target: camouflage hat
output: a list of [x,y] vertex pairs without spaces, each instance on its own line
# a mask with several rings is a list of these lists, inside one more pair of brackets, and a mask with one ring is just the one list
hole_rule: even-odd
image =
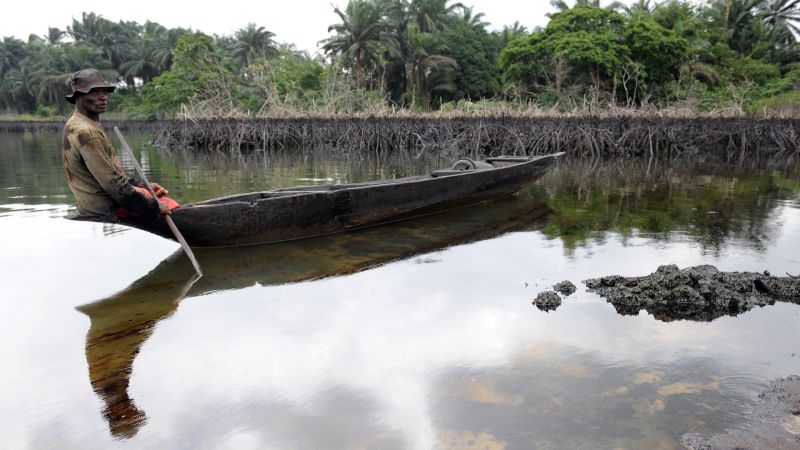
[[95,88],[107,88],[110,92],[114,92],[115,86],[105,80],[97,69],[84,69],[70,75],[69,82],[73,92],[66,96],[67,101],[74,104],[76,101],[76,93],[84,94],[88,93]]

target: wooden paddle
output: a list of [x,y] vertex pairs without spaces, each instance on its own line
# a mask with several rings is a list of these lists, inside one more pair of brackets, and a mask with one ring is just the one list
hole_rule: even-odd
[[[199,276],[202,276],[202,271],[191,249],[178,229],[170,215],[165,215],[164,217],[169,227],[187,255]],[[158,197],[147,179],[132,150],[118,128],[114,126],[114,130],[120,141],[125,151],[131,159],[138,174],[141,178],[146,187],[152,195],[154,199],[158,199]]]

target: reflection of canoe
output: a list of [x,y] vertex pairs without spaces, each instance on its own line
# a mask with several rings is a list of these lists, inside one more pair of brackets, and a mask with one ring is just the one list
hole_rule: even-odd
[[[427,214],[470,204],[512,193],[541,177],[561,154],[534,157],[506,157],[490,158],[478,163],[468,160],[459,161],[452,169],[436,171],[426,175],[353,184],[312,186],[289,188],[235,195],[186,205],[173,212],[173,219],[190,245],[197,246],[229,246],[290,240],[340,232],[346,230]],[[123,219],[123,223],[169,238],[173,235],[164,221],[159,218],[155,220]]]
[[494,237],[508,232],[542,227],[549,211],[546,204],[525,192],[518,195],[485,204],[371,228],[288,243],[221,248],[198,249],[197,256],[203,262],[204,276],[197,281],[191,266],[185,263],[185,257],[178,251],[163,261],[149,273],[113,296],[76,308],[91,318],[86,340],[86,355],[92,388],[105,403],[103,413],[114,437],[127,438],[135,435],[146,420],[145,413],[138,409],[128,390],[136,356],[159,322],[175,313],[182,298],[261,285],[284,284],[353,273],[391,262],[457,245]]
[[[187,296],[191,297],[211,292],[250,287],[254,285],[278,285],[353,273],[412,256],[466,243],[490,238],[513,231],[541,227],[549,212],[547,205],[526,190],[517,195],[482,204],[365,229],[297,241],[248,246],[198,249],[196,255],[203,265],[204,275],[188,292]],[[138,298],[165,293],[173,295],[194,272],[191,266],[185,263],[185,257],[179,249],[141,279],[108,300],[131,297]]]

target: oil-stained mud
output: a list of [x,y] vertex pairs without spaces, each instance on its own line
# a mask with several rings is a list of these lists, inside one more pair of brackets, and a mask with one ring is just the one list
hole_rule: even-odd
[[653,274],[641,277],[626,277],[614,275],[583,281],[590,292],[596,292],[613,304],[619,314],[636,315],[643,309],[662,321],[681,320],[710,321],[725,315],[737,315],[758,306],[773,305],[777,300],[800,304],[800,278],[791,276],[781,277],[772,276],[768,273],[738,272],[721,272],[714,266],[704,265],[680,269],[675,265],[660,266]]
[[539,293],[535,299],[534,298],[533,303],[539,310],[546,311],[552,311],[557,309],[561,304],[561,299],[557,293],[553,291],[548,290]]
[[565,297],[570,295],[574,293],[577,289],[575,285],[569,280],[565,280],[553,285],[553,289],[557,292],[565,296]]
[[800,376],[794,375],[773,381],[766,390],[759,394],[759,400],[743,427],[710,437],[702,437],[695,434],[687,434],[682,437],[681,442],[685,447],[693,450],[740,449],[800,449]]

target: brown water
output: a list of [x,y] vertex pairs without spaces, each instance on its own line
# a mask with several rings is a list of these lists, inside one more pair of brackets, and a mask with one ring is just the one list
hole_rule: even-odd
[[[275,245],[200,250],[196,253],[207,275],[193,284],[191,267],[175,243],[126,227],[65,220],[73,200],[63,180],[57,134],[0,134],[0,304],[5,312],[0,323],[0,448],[492,448],[677,448],[683,432],[716,433],[741,425],[759,390],[772,378],[800,373],[800,306],[783,303],[706,323],[658,320],[649,315],[621,316],[601,298],[584,290],[581,280],[607,274],[643,275],[663,264],[713,264],[724,270],[770,270],[773,274],[800,273],[800,168],[794,163],[774,167],[748,160],[746,166],[694,161],[563,161],[545,178],[511,198],[494,203],[342,235]],[[299,155],[216,156],[160,153],[146,146],[147,136],[134,134],[131,138],[147,171],[181,202],[290,185],[356,181],[419,174],[448,164],[433,158],[364,158],[314,151]],[[579,287],[556,312],[541,312],[530,304],[537,293],[566,278]]]

